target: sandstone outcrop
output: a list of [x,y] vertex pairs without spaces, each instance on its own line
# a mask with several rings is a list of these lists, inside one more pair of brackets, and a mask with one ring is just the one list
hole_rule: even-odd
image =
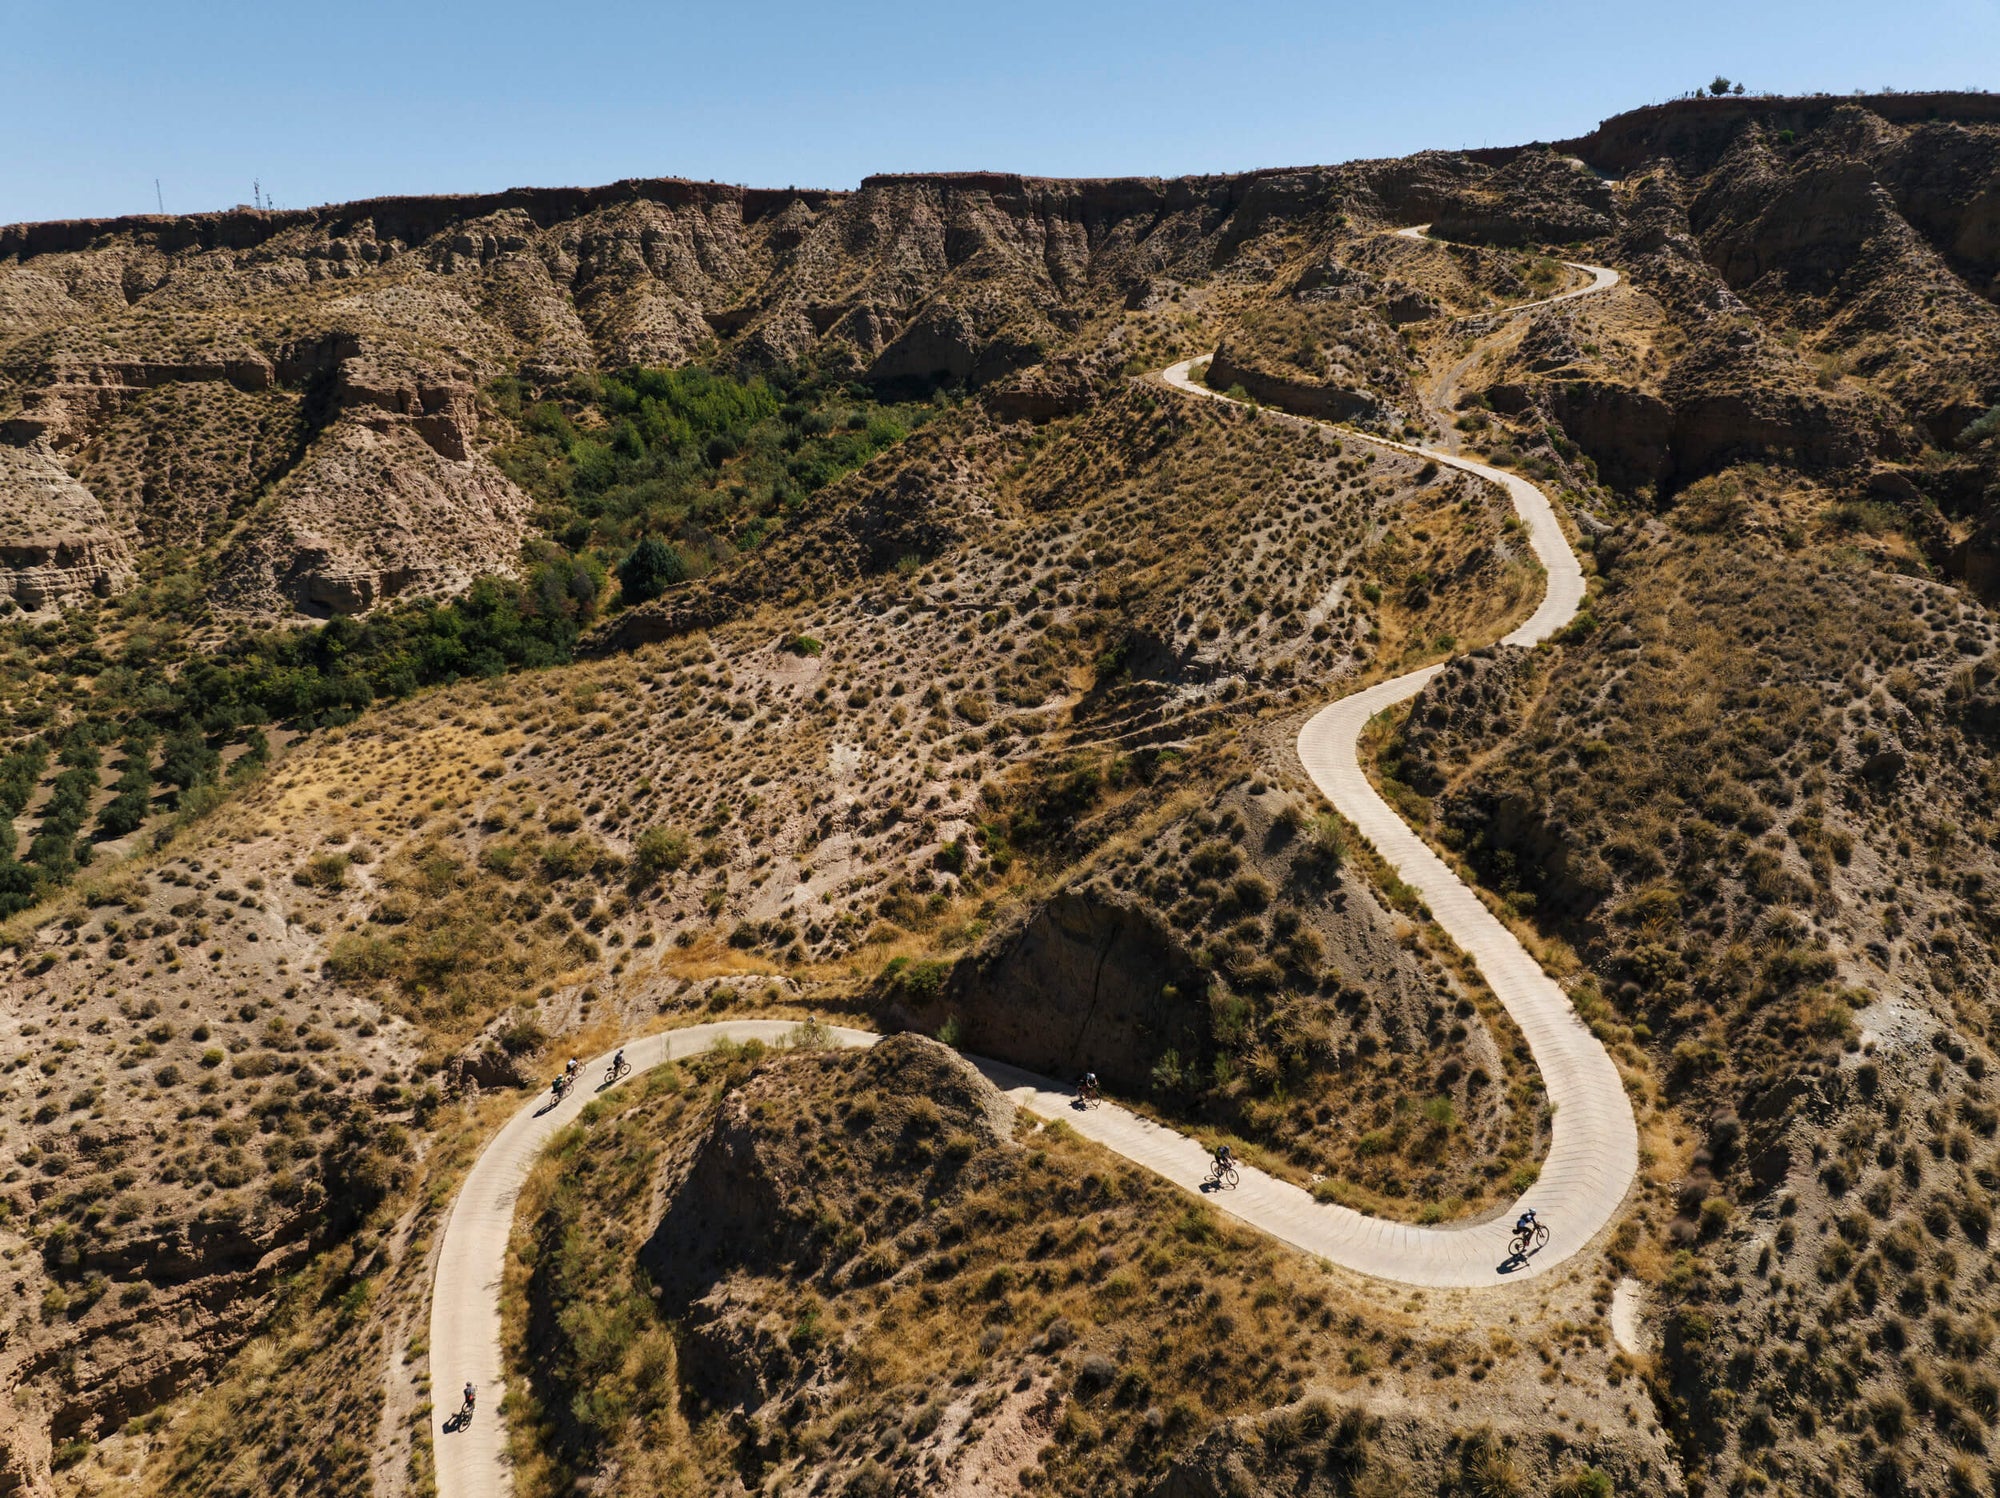
[[446,1061],[441,1073],[446,1089],[455,1092],[528,1086],[533,1077],[507,1041],[515,1022],[512,1017],[503,1015],[490,1022],[480,1033]]
[[[0,480],[8,502],[0,551],[20,607],[39,611],[83,595],[116,592],[134,573],[130,538],[181,547],[219,531],[232,515],[256,505],[247,528],[218,566],[218,599],[229,606],[281,613],[356,613],[398,596],[458,592],[480,573],[509,571],[517,554],[528,501],[474,449],[478,421],[473,383],[395,347],[339,333],[280,344],[269,358],[115,361],[66,366],[57,381],[30,392],[4,434],[20,446],[0,449]],[[139,444],[139,458],[116,461],[129,442]]]
[[[1556,341],[1541,317],[1521,340],[1506,377],[1488,388],[1496,409],[1540,412],[1594,461],[1599,479],[1621,490],[1667,494],[1735,462],[1775,462],[1817,473],[1864,477],[1878,460],[1901,461],[1927,442],[1947,442],[2000,394],[1990,372],[2000,365],[2000,311],[1955,273],[1949,256],[1904,218],[1889,174],[1904,169],[1909,142],[1897,127],[1857,104],[1825,110],[1822,134],[1795,143],[1750,124],[1690,176],[1676,160],[1653,161],[1627,181],[1614,256],[1633,286],[1653,298],[1677,330],[1663,342],[1649,332],[1650,359],[1607,362],[1580,325]],[[1974,133],[1989,166],[2000,157],[2000,132]],[[1921,323],[1931,336],[1913,346],[1907,329]]]
[[53,1449],[71,1440],[93,1440],[181,1393],[215,1371],[269,1313],[277,1290],[311,1253],[317,1218],[306,1210],[255,1222],[189,1218],[106,1244],[58,1238],[48,1251],[69,1278],[109,1276],[148,1287],[144,1300],[81,1300],[45,1313],[39,1325],[17,1319],[0,1358],[0,1495],[21,1494],[39,1498],[54,1491],[50,1470]]
[[[1774,134],[1804,135],[1843,110],[1860,109],[1889,124],[1924,130],[1952,120],[1966,127],[2000,123],[2000,98],[1990,93],[1938,91],[1853,96],[1843,95],[1701,97],[1627,111],[1607,119],[1587,136],[1556,143],[1553,150],[1575,153],[1601,170],[1619,175],[1661,156],[1671,156],[1702,172],[1710,168],[1749,127]],[[1491,159],[1508,153],[1482,153]]]
[[219,560],[218,600],[232,609],[329,615],[362,613],[395,597],[459,593],[480,574],[512,570],[530,508],[526,497],[481,455],[453,460],[437,447],[451,444],[456,417],[446,408],[386,419],[372,406],[360,418],[340,421],[323,433],[299,468],[286,477]]
[[1105,369],[1101,361],[1075,356],[1049,360],[996,380],[983,391],[987,403],[1001,419],[1042,422],[1076,414],[1095,404],[1116,373]]
[[1671,446],[1677,479],[1685,480],[1741,460],[1778,460],[1815,470],[1853,468],[1876,456],[1893,456],[1904,449],[1890,413],[1857,393],[1821,392],[1806,381],[1798,364],[1772,348],[1753,330],[1740,328],[1696,343],[1668,374],[1660,395],[1675,411]]
[[1564,430],[1595,463],[1601,479],[1617,488],[1627,490],[1656,488],[1670,471],[1669,455],[1674,423],[1674,409],[1656,394],[1615,381],[1582,379],[1553,381],[1546,388],[1551,412]]
[[[1044,421],[1086,409],[1130,352],[1096,344],[1093,319],[1159,303],[1216,275],[1257,291],[1222,326],[1211,379],[1291,410],[1398,426],[1416,415],[1404,331],[1522,297],[1504,250],[1426,245],[1369,231],[1429,219],[1439,234],[1503,247],[1611,239],[1613,260],[1687,328],[1815,304],[1805,325],[1776,327],[1746,359],[1715,328],[1661,373],[1597,367],[1580,334],[1523,351],[1525,403],[1555,420],[1616,487],[1670,489],[1722,463],[1782,455],[1828,471],[1906,452],[1911,431],[1947,438],[1999,396],[1988,373],[2000,362],[2000,197],[1992,107],[1969,95],[1902,99],[1701,101],[1617,118],[1580,142],[1196,178],[1062,181],[990,172],[869,177],[854,193],[756,191],[670,180],[456,198],[377,200],[322,209],[20,226],[0,231],[0,305],[17,312],[0,344],[7,441],[49,443],[122,531],[156,545],[163,513],[181,536],[246,528],[220,576],[233,607],[341,613],[512,566],[523,502],[478,456],[477,387],[510,368],[553,380],[585,367],[709,357],[750,370],[804,362],[880,385],[981,387],[1002,419]],[[102,454],[138,405],[197,388],[235,395],[192,401],[175,438],[187,468],[168,487],[104,477]],[[352,535],[334,486],[383,485]],[[1921,310],[1939,330],[1914,359],[1893,333]],[[1843,382],[1849,372],[1903,409],[1886,410]],[[97,563],[69,555],[34,564],[72,572]]]
[[51,611],[78,597],[113,595],[131,582],[134,575],[130,546],[113,525],[97,497],[70,475],[42,441],[27,448],[0,446],[0,597],[29,612]]
[[471,457],[471,441],[478,428],[473,386],[465,379],[442,376],[406,360],[360,353],[339,361],[332,386],[332,405],[337,412],[351,413],[373,430],[385,433],[402,422],[441,457],[461,463]]
[[28,1402],[25,1390],[12,1390],[0,1395],[0,1498],[42,1498],[53,1491],[47,1416],[37,1403]]

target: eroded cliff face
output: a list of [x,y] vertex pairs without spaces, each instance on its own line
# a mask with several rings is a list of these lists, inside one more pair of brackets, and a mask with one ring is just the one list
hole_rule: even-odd
[[1520,245],[1595,241],[1613,230],[1616,211],[1611,185],[1597,176],[1577,172],[1572,160],[1553,152],[1525,151],[1493,172],[1477,188],[1464,193],[1433,220],[1432,231],[1440,237],[1486,244]]
[[29,613],[56,609],[80,596],[107,596],[121,589],[134,576],[130,548],[94,494],[69,474],[44,442],[27,448],[0,447],[0,598]]
[[[1461,401],[1483,382],[1486,403],[1513,416],[1532,415],[1592,460],[1595,478],[1622,493],[1666,500],[1708,476],[1742,463],[1775,464],[1835,485],[1866,482],[1879,465],[1917,465],[1920,502],[1974,527],[1991,498],[1956,476],[1948,457],[1969,424],[2000,399],[2000,327],[1987,222],[2000,168],[2000,125],[1982,103],[1957,120],[1928,118],[1893,99],[1700,102],[1626,116],[1558,149],[1620,176],[1597,253],[1626,279],[1613,296],[1534,313],[1508,359],[1468,377],[1456,392]],[[1548,185],[1550,153],[1527,151],[1499,169]],[[1500,234],[1500,228],[1460,221],[1453,232]],[[1932,114],[1958,107],[1949,98],[1932,100]]]
[[[1003,1058],[1044,1075],[1070,1077],[1095,1069],[1112,1087],[1136,1094],[1150,1088],[1152,1069],[1166,1050],[1195,1055],[1207,1040],[1206,984],[1179,940],[1141,903],[1107,900],[1085,892],[1064,892],[1040,907],[1010,940],[959,976],[941,1008],[960,1017],[968,1050]],[[935,1027],[942,1015],[918,1012],[910,1017]]]
[[[445,593],[516,561],[526,503],[481,457],[476,388],[505,370],[553,380],[572,371],[711,357],[749,369],[804,361],[885,387],[990,387],[1002,415],[1042,420],[1084,409],[1137,357],[1123,321],[1201,288],[1218,381],[1292,409],[1401,427],[1422,420],[1408,338],[1523,293],[1503,263],[1450,262],[1378,230],[1428,219],[1444,237],[1496,247],[1595,245],[1663,308],[1685,345],[1663,369],[1613,372],[1572,338],[1495,380],[1562,425],[1614,484],[1672,490],[1729,461],[1779,459],[1840,471],[1949,439],[1999,394],[2000,122],[1979,98],[1703,101],[1621,117],[1562,145],[1215,177],[1060,181],[991,173],[870,177],[854,193],[760,191],[666,180],[460,198],[383,199],[297,213],[235,213],[0,228],[0,441],[47,452],[97,499],[128,554],[246,526],[216,570],[218,598],[256,612],[353,612],[408,593]],[[124,576],[111,542],[23,561],[30,599],[120,587]]]
[[[1226,266],[1252,287],[1279,271],[1293,237],[1317,242],[1350,214],[1393,221],[1450,208],[1489,174],[1463,158],[1433,155],[1407,161],[1175,180],[1056,181],[999,174],[870,178],[854,193],[766,192],[670,181],[457,198],[379,200],[299,213],[239,213],[16,226],[0,233],[0,441],[50,457],[103,511],[105,536],[89,554],[73,546],[23,561],[29,597],[57,601],[85,587],[115,591],[130,573],[116,554],[214,544],[214,598],[226,608],[263,614],[359,612],[399,595],[452,593],[478,573],[510,570],[524,534],[527,501],[482,456],[477,387],[503,371],[548,381],[578,371],[709,357],[749,369],[804,361],[884,387],[995,386],[1002,413],[1044,419],[1090,405],[1131,356],[1102,320],[1167,300]],[[1433,305],[1413,288],[1396,316],[1428,317]],[[1359,341],[1370,351],[1391,333],[1386,322]],[[1334,375],[1373,395],[1372,374]]]

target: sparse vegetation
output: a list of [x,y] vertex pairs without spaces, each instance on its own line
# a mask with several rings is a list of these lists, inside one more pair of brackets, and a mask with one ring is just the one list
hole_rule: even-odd
[[[564,1492],[582,1474],[613,1472],[629,1492],[820,1480],[852,1490],[997,1470],[1027,1431],[1036,1488],[1063,1493],[1140,1492],[1218,1443],[1260,1466],[1310,1465],[1393,1484],[1424,1444],[1308,1387],[1362,1396],[1389,1372],[1487,1360],[1392,1310],[1360,1315],[1301,1262],[1236,1229],[1156,1178],[1105,1160],[1059,1125],[1015,1141],[988,1121],[981,1087],[933,1048],[905,1038],[861,1055],[730,1050],[645,1079],[622,1107],[565,1136],[527,1188],[509,1269],[516,1469],[525,1494]],[[770,1186],[767,1200],[710,1210],[711,1192],[687,1167],[725,1147]],[[1525,1480],[1535,1462],[1487,1433],[1486,1469],[1504,1461]],[[690,1238],[729,1245],[732,1267],[718,1275]],[[1240,1435],[1224,1419],[1284,1403]],[[837,1205],[821,1187],[852,1182]]]
[[[990,1452],[984,1486],[1132,1495],[1156,1490],[1982,1492],[1992,1487],[1995,1137],[1992,983],[1996,323],[1967,184],[1991,178],[1993,125],[1866,99],[1732,103],[1700,104],[1701,149],[1662,129],[1616,187],[1551,150],[1270,173],[1185,209],[1147,184],[980,188],[888,178],[841,196],[626,184],[612,194],[96,231],[89,249],[9,252],[0,459],[24,536],[76,537],[60,566],[13,565],[0,604],[0,896],[9,1000],[0,1232],[18,1315],[0,1329],[0,1372],[57,1420],[64,1491],[429,1490],[422,1270],[469,1152],[557,1053],[712,1015],[780,1015],[795,1044],[734,1049],[606,1095],[535,1188],[515,1275],[547,1356],[522,1364],[520,1475],[526,1489],[928,1491]],[[1114,1098],[1219,1139],[1326,1200],[1423,1222],[1479,1213],[1532,1184],[1549,1122],[1518,1036],[1406,886],[1301,781],[1290,750],[1304,715],[1349,686],[1455,655],[1429,694],[1369,740],[1380,785],[1545,960],[1628,1078],[1646,1139],[1631,1210],[1566,1272],[1488,1307],[1397,1291],[1347,1290],[1054,1126],[1018,1130],[828,1049],[812,1015],[916,1023],[951,1046],[1104,1075]],[[1291,422],[1291,407],[1477,453],[1541,484],[1574,527],[1591,592],[1575,623],[1531,656],[1487,648],[1541,596],[1542,576],[1499,493],[1447,468]],[[717,1127],[776,1164],[769,1222],[693,1288],[646,1246],[688,1191],[687,1149]],[[1503,320],[1497,308],[1578,284],[1565,259],[1616,262],[1621,290]],[[1617,1348],[1606,1315],[1621,1278],[1645,1283],[1650,1355]],[[1259,406],[1187,400],[1145,377],[1198,351],[1195,376]]]

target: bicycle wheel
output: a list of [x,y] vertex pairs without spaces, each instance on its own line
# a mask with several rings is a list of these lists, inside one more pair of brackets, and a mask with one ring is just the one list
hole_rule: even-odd
[[1546,1245],[1550,1238],[1550,1229],[1545,1225],[1537,1225],[1534,1236],[1534,1248],[1538,1250]]
[[1510,1238],[1508,1246],[1510,1257],[1517,1258],[1524,1257],[1529,1246],[1529,1239],[1527,1234],[1516,1234]]
[[1221,1183],[1232,1190],[1238,1185],[1239,1179],[1238,1171],[1233,1167],[1224,1171],[1221,1178]]

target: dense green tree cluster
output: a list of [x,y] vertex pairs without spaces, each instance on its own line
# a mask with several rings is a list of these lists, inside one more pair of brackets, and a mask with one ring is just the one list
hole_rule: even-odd
[[688,574],[685,557],[654,536],[642,539],[618,569],[621,599],[628,604],[644,602],[659,596],[669,587],[685,580]]
[[51,882],[60,883],[70,878],[77,866],[75,839],[85,820],[96,791],[101,754],[96,737],[96,725],[87,722],[76,726],[66,735],[57,759],[63,767],[56,777],[37,832],[27,851],[26,860],[37,865]]
[[363,619],[337,618],[319,627],[272,631],[185,667],[174,684],[172,715],[216,735],[242,724],[280,721],[308,727],[348,721],[375,700],[402,698],[422,688],[522,668],[560,664],[570,660],[581,631],[596,617],[605,586],[604,572],[593,558],[568,555],[544,545],[546,555],[517,580],[483,577],[457,600],[383,611]]
[[136,831],[143,822],[150,808],[153,789],[152,757],[156,736],[151,726],[142,720],[131,725],[122,744],[123,766],[119,779],[115,782],[113,799],[100,811],[97,821],[98,833],[105,837],[121,837]]
[[593,552],[619,569],[622,602],[641,602],[763,540],[811,494],[900,440],[934,410],[929,404],[881,405],[862,386],[833,382],[804,371],[786,370],[745,380],[697,368],[633,368],[614,375],[578,375],[553,390],[533,393],[520,379],[505,378],[488,389],[495,406],[519,422],[523,436],[495,453],[499,465],[538,500],[543,528],[573,552]]
[[38,736],[0,757],[0,813],[6,820],[4,839],[0,837],[0,851],[11,855],[16,848],[12,822],[25,808],[47,764],[48,753],[46,745]]

